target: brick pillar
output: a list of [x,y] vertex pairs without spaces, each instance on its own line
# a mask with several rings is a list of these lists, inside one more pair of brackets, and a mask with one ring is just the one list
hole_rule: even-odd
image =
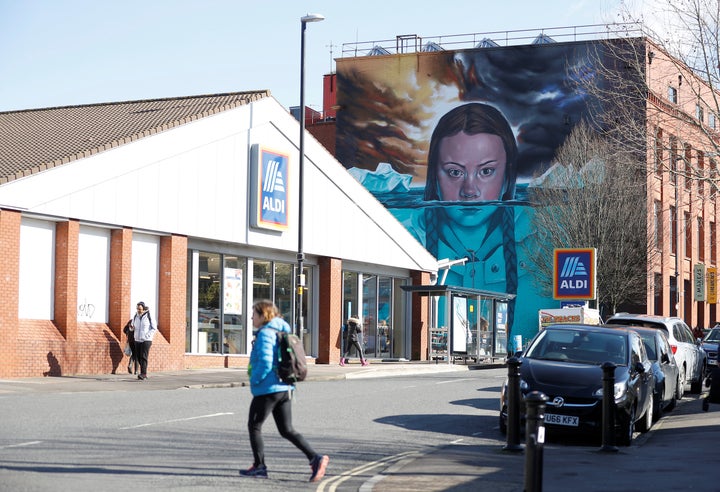
[[[68,342],[68,353],[74,353],[78,337],[77,312],[78,268],[79,222],[75,220],[70,220],[66,222],[58,222],[56,226],[55,261],[54,322],[58,330]],[[74,373],[74,368],[70,368],[64,373]]]
[[[429,297],[411,294],[411,320],[412,324],[411,345],[411,356],[412,360],[419,360],[423,361],[428,359],[428,330],[429,322],[428,315]],[[430,274],[426,272],[421,272],[415,271],[411,273],[412,285],[428,285],[430,282]]]
[[170,361],[182,365],[185,348],[186,320],[187,248],[187,237],[174,235],[161,237],[160,242],[159,298],[159,305],[157,309],[157,320],[159,329],[170,345]]
[[340,341],[342,321],[342,297],[343,293],[342,278],[342,260],[324,257],[319,259],[319,319],[318,342],[318,354],[316,362],[322,364],[339,363],[341,345]]
[[109,322],[110,328],[117,338],[124,341],[122,329],[132,314],[131,287],[132,229],[125,229],[115,229],[111,231],[110,262],[110,279],[109,294],[110,298],[109,313]]
[[[0,210],[0,270],[0,310],[0,328],[4,340],[8,341],[21,339],[19,332],[19,268],[21,214],[15,211],[5,210]],[[14,377],[18,373],[16,351],[17,346],[13,343],[0,343],[0,377]]]

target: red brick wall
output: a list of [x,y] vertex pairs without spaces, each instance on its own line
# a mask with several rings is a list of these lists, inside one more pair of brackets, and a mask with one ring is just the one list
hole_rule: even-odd
[[319,323],[318,344],[319,350],[317,363],[326,364],[339,362],[341,346],[340,342],[342,319],[342,261],[334,258],[319,258]]
[[132,230],[128,228],[111,230],[110,260],[109,313],[108,312],[109,324],[115,337],[125,341],[125,337],[122,331],[131,314],[131,298]]
[[68,221],[56,223],[55,254],[54,321],[57,328],[67,341],[74,344],[77,340],[77,303],[79,226],[79,221]]
[[0,328],[5,343],[0,343],[0,377],[18,377],[18,346],[23,344],[13,343],[7,343],[11,340],[20,340],[20,335],[18,319],[19,287],[18,283],[19,271],[20,231],[21,215],[18,211],[0,210],[0,306]]
[[165,236],[160,239],[159,292],[159,305],[157,309],[157,320],[160,333],[153,342],[151,367],[157,367],[166,370],[176,370],[184,368],[184,363],[186,324],[187,244],[187,238],[183,236]]

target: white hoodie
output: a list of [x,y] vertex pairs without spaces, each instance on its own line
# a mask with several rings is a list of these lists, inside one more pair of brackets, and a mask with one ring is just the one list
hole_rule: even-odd
[[134,338],[136,342],[152,341],[157,330],[157,328],[151,319],[149,311],[145,311],[141,314],[135,314],[133,319],[134,333]]

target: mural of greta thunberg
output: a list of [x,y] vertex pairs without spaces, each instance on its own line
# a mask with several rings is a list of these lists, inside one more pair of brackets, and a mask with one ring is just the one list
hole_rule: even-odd
[[[468,258],[469,282],[464,278],[450,278],[448,283],[485,288],[494,284],[500,291],[517,294],[517,264],[514,207],[484,203],[480,207],[478,202],[494,202],[514,199],[518,150],[513,131],[502,113],[488,104],[472,102],[454,108],[441,117],[432,134],[429,148],[427,177],[424,194],[424,201],[437,201],[437,206],[425,207],[424,212],[425,246],[437,258]],[[514,306],[513,301],[509,304],[507,324],[512,327]],[[491,265],[488,272],[482,267],[487,264]]]

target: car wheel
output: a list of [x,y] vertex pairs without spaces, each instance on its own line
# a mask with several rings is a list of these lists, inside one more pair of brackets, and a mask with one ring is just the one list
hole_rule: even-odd
[[684,394],[685,386],[685,370],[684,366],[679,368],[679,373],[676,393],[678,401],[682,400]]
[[642,418],[639,423],[638,429],[641,433],[645,433],[649,431],[652,426],[653,422],[653,413],[655,406],[655,401],[654,394],[650,394],[651,399],[650,404],[645,412],[644,416]]
[[698,394],[702,392],[702,387],[704,376],[707,370],[706,366],[704,365],[698,376],[696,381],[692,381],[691,386],[691,393]]
[[657,421],[662,418],[663,410],[662,401],[662,397],[665,393],[664,387],[660,395],[654,395],[654,399],[653,401],[654,405],[653,412],[653,421]]
[[630,408],[630,413],[628,416],[626,421],[621,424],[620,429],[620,435],[618,441],[620,445],[625,446],[630,446],[631,444],[635,428],[635,408],[634,406]]

